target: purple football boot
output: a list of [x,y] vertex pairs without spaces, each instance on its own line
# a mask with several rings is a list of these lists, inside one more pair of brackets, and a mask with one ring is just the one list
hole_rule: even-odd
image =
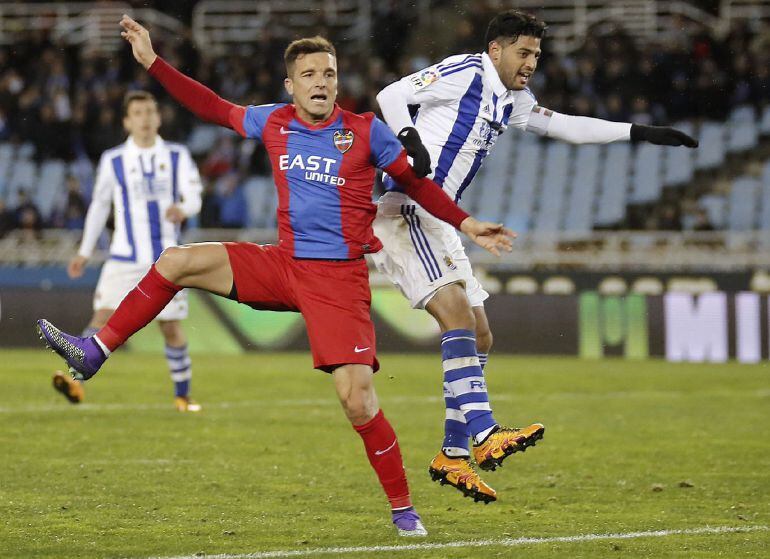
[[106,359],[105,355],[93,337],[83,338],[69,335],[61,331],[48,321],[40,318],[37,322],[38,335],[45,343],[47,347],[51,349],[65,360],[69,367],[70,372],[76,380],[88,380],[98,371]]
[[407,509],[398,511],[392,511],[392,520],[397,529],[400,536],[405,536],[409,537],[416,536],[427,536],[427,532],[422,523],[419,514],[411,507]]

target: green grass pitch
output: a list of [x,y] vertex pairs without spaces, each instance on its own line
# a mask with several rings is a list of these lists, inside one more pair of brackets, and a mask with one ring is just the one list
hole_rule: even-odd
[[135,558],[230,554],[238,557],[270,551],[447,543],[522,537],[542,538],[725,526],[755,528],[746,532],[688,534],[588,541],[549,541],[511,546],[501,544],[381,551],[369,550],[328,552],[325,557],[463,558],[468,557],[767,557],[770,543],[770,366],[671,364],[658,361],[637,362],[491,356],[487,377],[497,420],[513,425],[540,420],[546,425],[545,438],[536,447],[508,458],[503,468],[483,476],[499,493],[499,502],[484,506],[463,498],[459,492],[430,481],[426,467],[440,445],[444,418],[438,357],[382,355],[383,369],[375,379],[382,407],[398,432],[415,503],[431,535],[418,541],[398,538],[390,522],[387,503],[365,458],[361,441],[345,420],[327,375],[312,371],[308,354],[255,354],[239,356],[194,356],[193,395],[205,406],[201,414],[179,414],[172,409],[171,386],[162,356],[119,352],[87,386],[87,403],[72,407],[50,387],[50,375],[61,361],[42,350],[0,352],[0,558],[122,557]]

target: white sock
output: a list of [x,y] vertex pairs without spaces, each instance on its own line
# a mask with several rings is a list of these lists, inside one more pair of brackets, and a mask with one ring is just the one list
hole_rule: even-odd
[[99,336],[95,335],[93,337],[94,340],[103,352],[105,356],[105,357],[109,357],[111,353],[111,352],[105,345],[98,337]]
[[442,452],[447,456],[451,458],[466,458],[470,457],[468,449],[455,447],[442,447]]
[[479,433],[474,437],[474,441],[477,445],[482,443],[490,433],[498,427],[499,426],[495,425]]

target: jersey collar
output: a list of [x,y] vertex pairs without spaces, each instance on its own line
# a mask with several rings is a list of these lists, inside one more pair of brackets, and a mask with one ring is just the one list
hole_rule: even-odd
[[158,135],[156,137],[155,143],[150,147],[147,148],[139,147],[134,140],[132,136],[129,135],[126,142],[127,147],[138,152],[145,153],[156,150],[163,147],[165,143],[163,139]]
[[327,127],[334,123],[340,117],[342,110],[336,102],[334,108],[330,116],[322,122],[317,124],[311,124],[301,119],[297,114],[296,107],[292,105],[295,120],[304,127],[311,130],[319,130]]
[[498,72],[488,54],[485,51],[482,55],[482,61],[484,78],[494,93],[502,102],[505,105],[513,102],[514,98],[513,92],[507,89],[500,79]]

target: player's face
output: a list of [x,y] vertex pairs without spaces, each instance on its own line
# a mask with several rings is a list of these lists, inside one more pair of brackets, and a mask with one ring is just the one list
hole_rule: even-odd
[[489,47],[489,54],[501,80],[508,90],[522,90],[527,86],[537,66],[538,60],[541,54],[540,46],[541,40],[535,37],[522,35],[513,43],[504,40],[500,43],[492,41]]
[[158,132],[161,123],[160,116],[156,102],[153,100],[135,100],[131,101],[127,109],[127,113],[123,120],[124,127],[129,134],[134,137],[137,142],[142,143],[152,143]]
[[309,122],[320,122],[327,119],[332,114],[337,94],[337,67],[336,58],[328,52],[318,52],[299,56],[294,64],[292,75],[285,80],[286,91],[291,95],[300,118]]

